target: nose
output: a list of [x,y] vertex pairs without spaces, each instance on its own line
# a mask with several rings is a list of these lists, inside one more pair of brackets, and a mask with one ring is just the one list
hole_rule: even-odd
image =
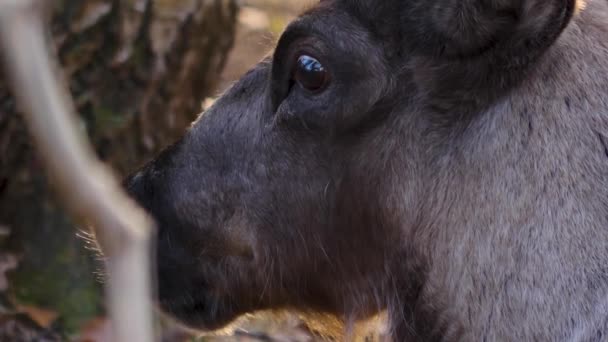
[[151,210],[145,204],[155,201],[154,196],[160,196],[159,192],[166,187],[169,172],[175,169],[178,157],[177,153],[181,144],[181,140],[171,145],[167,147],[157,155],[155,159],[149,161],[140,169],[123,180],[123,187],[132,198],[145,208]]
[[146,180],[146,176],[144,171],[140,170],[129,176],[123,181],[123,186],[129,196],[140,205],[147,209],[146,203],[146,199],[150,198],[151,193],[150,188],[150,184]]
[[166,229],[167,223],[176,221],[175,213],[171,204],[171,193],[169,183],[169,174],[174,168],[174,157],[172,153],[173,149],[169,148],[164,151],[155,159],[148,162],[135,172],[123,179],[123,188],[131,198],[153,218],[156,224],[158,237],[162,237],[163,233]]
[[123,185],[128,194],[136,200],[140,198],[145,196],[144,191],[145,185],[143,179],[144,178],[143,171],[139,171],[129,176],[123,181]]
[[157,221],[157,218],[155,214],[158,198],[155,197],[155,188],[157,187],[154,183],[154,177],[150,176],[149,168],[146,167],[126,177],[123,181],[123,188],[132,199],[141,207],[145,210]]

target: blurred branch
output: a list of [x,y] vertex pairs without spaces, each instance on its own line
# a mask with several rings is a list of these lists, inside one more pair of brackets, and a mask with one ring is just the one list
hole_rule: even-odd
[[95,158],[91,148],[79,133],[75,120],[72,102],[66,91],[56,77],[45,38],[46,34],[39,11],[39,3],[33,0],[0,0],[0,39],[5,59],[7,73],[12,80],[13,90],[24,112],[27,123],[52,180],[73,215],[92,223],[98,241],[107,258],[109,277],[107,288],[107,297],[114,330],[114,341],[153,341],[153,336],[150,271],[149,229],[152,225],[149,217],[122,193],[119,184],[107,168]]

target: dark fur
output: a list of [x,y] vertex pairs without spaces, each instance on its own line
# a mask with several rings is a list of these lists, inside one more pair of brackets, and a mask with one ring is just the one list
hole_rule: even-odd
[[[203,329],[217,329],[244,313],[262,309],[283,308],[329,313],[347,319],[362,319],[387,308],[394,341],[562,341],[603,341],[608,336],[608,1],[590,0],[578,15],[573,0],[325,0],[292,23],[281,38],[273,57],[259,64],[230,89],[192,127],[182,139],[128,181],[130,191],[159,221],[158,270],[160,299],[163,309],[191,326]],[[294,62],[301,51],[316,56],[331,73],[332,85],[319,95],[310,95],[289,81]]]

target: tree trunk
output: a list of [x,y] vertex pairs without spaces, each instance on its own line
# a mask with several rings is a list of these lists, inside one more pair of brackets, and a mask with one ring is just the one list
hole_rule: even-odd
[[[74,97],[77,111],[81,116],[83,129],[87,132],[101,158],[109,163],[122,175],[148,159],[165,146],[178,138],[201,110],[201,103],[213,90],[233,41],[237,8],[235,0],[63,0],[53,2],[48,14],[51,29],[49,35],[58,54],[62,72]],[[99,285],[92,274],[96,267],[82,247],[84,243],[76,237],[76,230],[63,213],[49,189],[25,128],[0,70],[0,255],[18,255],[19,264],[15,271],[9,273],[8,290],[2,287],[3,267],[0,262],[0,323],[4,305],[21,312],[24,307],[43,308],[59,316],[52,320],[54,328],[62,333],[74,334],[84,321],[98,314],[103,305],[99,298]]]

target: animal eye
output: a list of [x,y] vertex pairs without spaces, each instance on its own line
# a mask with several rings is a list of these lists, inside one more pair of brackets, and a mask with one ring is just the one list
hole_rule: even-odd
[[292,76],[293,80],[299,84],[305,89],[314,92],[318,92],[324,89],[329,79],[327,70],[324,67],[317,59],[307,55],[301,55],[298,59]]

